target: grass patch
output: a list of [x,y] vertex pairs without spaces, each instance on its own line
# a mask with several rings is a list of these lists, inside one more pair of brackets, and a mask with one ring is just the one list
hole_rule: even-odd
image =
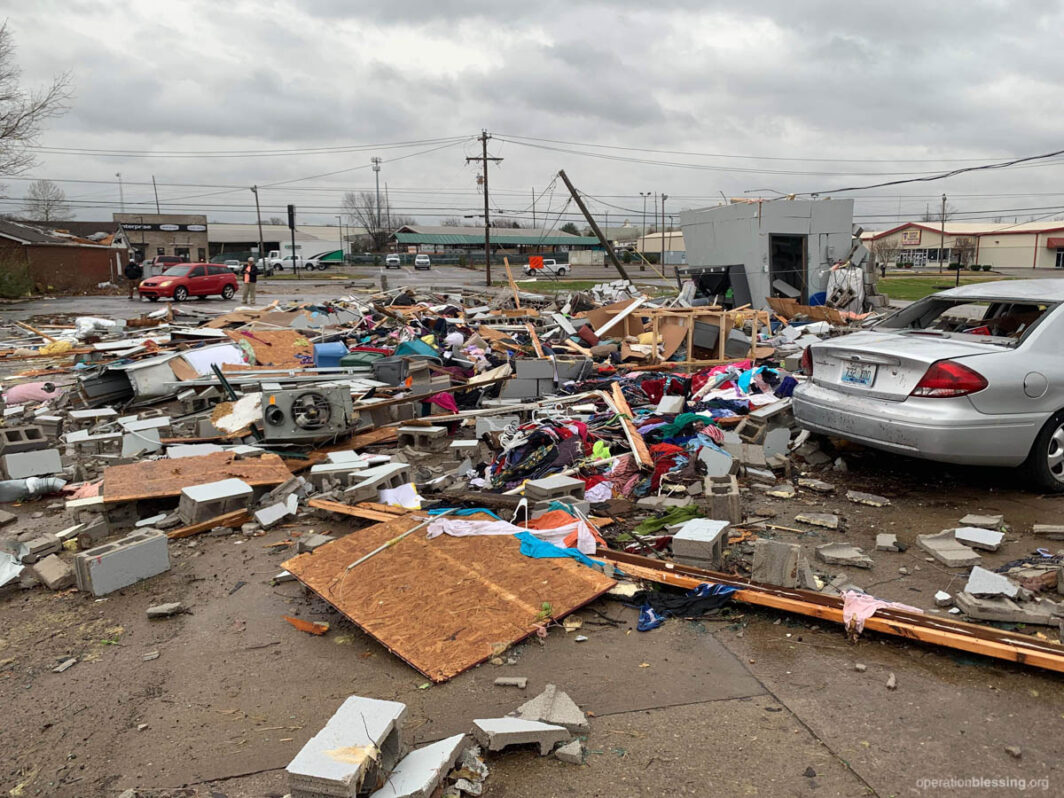
[[[891,277],[881,278],[877,283],[879,291],[892,299],[907,300],[916,300],[945,289],[954,287],[956,277],[951,271],[940,275],[915,277]],[[1009,279],[996,275],[984,277],[961,277],[959,285],[967,285]]]

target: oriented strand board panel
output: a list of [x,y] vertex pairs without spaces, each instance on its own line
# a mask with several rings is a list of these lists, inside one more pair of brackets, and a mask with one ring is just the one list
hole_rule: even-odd
[[533,559],[520,554],[520,541],[509,535],[454,538],[446,535],[429,541],[423,528],[345,573],[346,566],[425,520],[416,513],[363,529],[282,563],[286,570],[385,646],[434,682],[442,682],[492,657],[495,645],[516,643],[535,632],[537,615],[545,602],[550,604],[552,618],[559,619],[598,597],[615,584],[613,579],[568,559]]
[[280,457],[274,454],[265,454],[258,458],[237,459],[229,452],[217,452],[203,456],[173,459],[163,459],[108,467],[104,471],[103,497],[106,503],[165,497],[178,496],[183,488],[235,477],[253,486],[267,486],[280,484],[292,476]]
[[236,371],[275,368],[302,368],[308,364],[298,358],[298,354],[313,359],[313,346],[304,333],[293,330],[254,330],[225,330],[226,334],[236,343],[246,342],[254,352],[256,363],[254,367],[236,366],[222,367],[226,371]]

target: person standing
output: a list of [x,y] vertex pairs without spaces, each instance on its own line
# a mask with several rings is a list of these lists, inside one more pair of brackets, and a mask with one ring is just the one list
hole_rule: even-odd
[[243,290],[242,299],[243,304],[255,305],[256,293],[256,287],[258,272],[258,267],[254,258],[249,257],[243,269],[242,273],[244,286]]
[[143,275],[143,267],[137,263],[132,252],[129,256],[129,260],[124,269],[124,274],[129,284],[129,294],[128,299],[134,300],[134,293],[139,282]]

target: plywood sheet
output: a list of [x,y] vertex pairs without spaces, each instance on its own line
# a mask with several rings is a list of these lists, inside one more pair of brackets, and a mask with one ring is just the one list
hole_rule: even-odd
[[104,470],[103,498],[106,503],[178,496],[183,488],[236,477],[253,486],[277,485],[291,477],[291,473],[278,455],[266,454],[258,458],[237,459],[229,452],[217,452],[203,456],[139,462],[126,465],[110,466]]
[[346,566],[425,520],[421,515],[413,514],[363,529],[285,562],[282,567],[402,659],[435,682],[442,682],[490,658],[497,644],[511,645],[535,632],[537,616],[545,602],[550,604],[552,618],[561,618],[605,593],[615,582],[603,574],[568,559],[531,559],[520,554],[520,542],[510,535],[427,539],[425,529],[418,530],[345,574]]
[[[306,358],[313,358],[313,346],[304,333],[292,329],[280,330],[256,330],[225,330],[226,334],[236,343],[246,342],[253,350],[256,362],[255,366],[259,368],[301,368],[309,365],[308,361],[299,359],[300,354]],[[241,370],[242,367],[231,367],[225,370]]]

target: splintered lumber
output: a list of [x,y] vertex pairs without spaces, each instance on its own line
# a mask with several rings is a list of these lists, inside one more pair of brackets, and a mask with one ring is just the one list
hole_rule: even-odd
[[624,431],[638,465],[642,468],[648,468],[653,467],[653,460],[645,442],[632,421],[632,411],[624,396],[619,383],[615,382],[611,384],[612,399],[611,403],[620,417]]
[[[891,608],[882,608],[864,622],[865,628],[873,631],[1064,673],[1064,645],[1022,634],[955,620],[951,618]],[[736,587],[735,600],[843,624],[843,598],[811,591],[771,586],[677,563],[669,563],[611,550],[599,549],[597,556],[613,563],[628,575],[641,579],[690,589],[707,582]]]
[[217,452],[207,455],[174,459],[164,459],[111,466],[105,469],[102,493],[105,503],[113,503],[179,496],[184,488],[237,477],[252,486],[276,486],[293,476],[279,456],[274,454],[265,454],[257,458],[238,459],[230,452]]
[[[615,581],[570,559],[533,559],[520,554],[520,541],[510,535],[455,537],[444,535],[430,541],[422,529],[379,551],[381,547],[425,522],[425,517],[412,513],[366,528],[284,562],[282,567],[383,645],[434,682],[442,682],[496,655],[499,650],[527,638],[546,622],[545,615],[558,620],[604,594]],[[376,550],[371,567],[349,567]],[[485,514],[471,518],[490,518]]]
[[306,503],[309,507],[368,520],[379,521],[387,521],[392,520],[398,516],[407,514],[408,510],[367,502],[354,505],[348,505],[336,501],[321,499],[311,499]]
[[519,292],[516,284],[514,280],[509,262],[508,257],[504,257],[504,264],[509,284],[514,296],[515,306],[516,309],[521,309],[521,305],[519,297]]
[[531,341],[537,357],[542,358],[546,357],[542,345],[536,332],[531,322],[525,322],[525,325],[531,338]]
[[250,521],[250,513],[244,509],[240,509],[195,524],[171,530],[167,534],[167,539],[179,539],[188,537],[208,531],[217,527],[223,527],[234,528]]

